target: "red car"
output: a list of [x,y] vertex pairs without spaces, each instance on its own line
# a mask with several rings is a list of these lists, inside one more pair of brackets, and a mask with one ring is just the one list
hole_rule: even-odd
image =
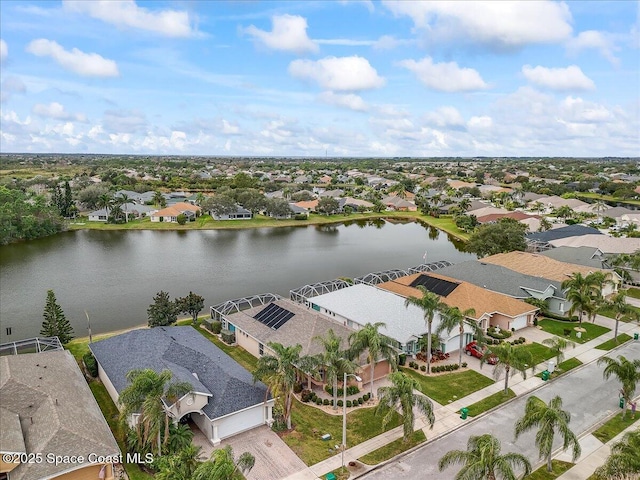
[[[480,359],[483,357],[486,351],[486,347],[483,348],[474,341],[470,343],[465,347],[465,353],[470,356],[473,356]],[[498,363],[498,358],[492,355],[485,360],[491,365],[494,365]]]

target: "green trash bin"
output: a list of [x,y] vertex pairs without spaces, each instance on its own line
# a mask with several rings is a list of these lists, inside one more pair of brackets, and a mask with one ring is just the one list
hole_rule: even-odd
[[325,475],[325,479],[328,480],[336,480],[336,475],[333,473],[329,473]]
[[549,371],[548,370],[544,370],[541,375],[541,377],[543,381],[547,381],[549,379],[550,375]]
[[619,408],[623,409],[625,405],[625,401],[624,398],[621,397],[619,400]]
[[634,333],[633,337],[635,341],[638,341],[640,336],[640,334],[636,332],[637,333]]
[[468,411],[470,410],[466,407],[462,407],[464,408],[461,408],[460,413],[461,413],[460,418],[464,420],[465,419],[467,419],[468,415]]

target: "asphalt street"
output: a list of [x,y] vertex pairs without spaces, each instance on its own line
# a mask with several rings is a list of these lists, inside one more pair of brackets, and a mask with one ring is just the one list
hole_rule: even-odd
[[[547,402],[556,395],[560,395],[563,400],[563,407],[571,413],[570,429],[579,437],[614,412],[619,411],[619,402],[618,393],[620,386],[617,380],[613,377],[606,381],[602,377],[603,367],[592,362],[506,405],[490,414],[473,421],[455,431],[427,444],[421,448],[361,477],[368,480],[381,479],[453,479],[460,467],[452,467],[440,473],[437,466],[438,461],[446,452],[456,449],[465,450],[469,436],[490,433],[498,438],[502,445],[502,452],[517,452],[526,456],[534,466],[539,462],[538,452],[534,444],[535,431],[531,431],[514,441],[514,423],[523,415],[525,403],[530,396],[534,395]],[[614,357],[622,355],[629,359],[640,359],[640,342],[632,342],[608,355]],[[561,442],[557,437],[553,448],[560,448]]]

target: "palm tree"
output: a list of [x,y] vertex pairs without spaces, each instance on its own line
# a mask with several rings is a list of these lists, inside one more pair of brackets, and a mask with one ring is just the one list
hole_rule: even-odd
[[422,298],[414,297],[408,297],[405,301],[405,309],[412,305],[416,306],[423,311],[425,323],[427,327],[427,368],[426,373],[430,375],[430,370],[432,343],[432,330],[434,317],[437,312],[444,312],[449,308],[445,303],[441,302],[440,297],[434,293],[429,291],[424,286],[420,285],[416,287],[422,294]]
[[602,216],[602,213],[608,209],[609,207],[606,203],[601,200],[597,200],[592,206],[592,210],[596,212],[597,213],[599,218],[603,217]]
[[390,422],[395,412],[399,408],[403,417],[403,441],[407,441],[414,430],[415,417],[414,410],[414,406],[425,415],[427,421],[432,429],[435,422],[435,417],[433,411],[433,404],[429,398],[421,394],[417,394],[413,391],[418,389],[419,385],[417,381],[401,372],[393,372],[387,378],[392,382],[390,386],[378,388],[379,405],[376,408],[376,414],[386,412],[382,420],[383,429]]
[[267,396],[270,392],[281,403],[284,419],[289,430],[292,428],[291,423],[291,414],[292,402],[294,394],[294,387],[298,380],[298,367],[311,372],[312,366],[312,361],[311,357],[305,356],[301,357],[302,345],[298,345],[286,347],[279,343],[269,343],[268,345],[275,355],[264,355],[258,360],[256,369],[253,374],[254,381],[261,380],[267,387]]
[[471,202],[469,198],[463,198],[458,204],[464,213],[465,212],[471,207]]
[[[338,378],[345,373],[355,373],[357,366],[350,358],[352,352],[342,349],[342,338],[336,335],[332,329],[328,329],[326,336],[317,336],[313,338],[323,346],[323,352],[317,356],[316,362],[324,367],[325,375],[325,381],[330,382],[333,389],[333,409],[337,411],[337,386]],[[345,384],[342,388],[346,388]]]
[[205,199],[206,198],[203,192],[198,192],[196,195],[196,204],[200,206],[201,206]]
[[160,191],[155,191],[154,193],[153,200],[154,204],[158,207],[164,207],[166,204],[166,200]]
[[191,480],[227,480],[234,479],[239,469],[245,476],[252,469],[255,464],[255,458],[250,452],[244,452],[236,460],[231,446],[227,446],[223,448],[213,451],[210,460],[201,464],[196,470]]
[[474,480],[478,479],[487,480],[516,480],[514,469],[519,467],[523,470],[525,476],[531,474],[531,464],[525,456],[517,453],[508,453],[500,456],[501,445],[499,440],[490,434],[485,434],[480,436],[473,436],[469,438],[466,451],[458,450],[449,451],[438,461],[438,469],[442,471],[452,465],[463,464],[462,468],[456,475],[455,480]]
[[638,319],[639,317],[638,311],[626,302],[626,292],[622,291],[613,296],[610,301],[605,304],[614,311],[615,319],[614,337],[617,344],[617,341],[619,325],[619,321],[624,318],[627,319]]
[[573,217],[574,213],[573,209],[567,205],[564,205],[554,210],[553,213],[556,217],[559,217],[564,219],[571,218]]
[[174,454],[181,451],[190,446],[193,438],[193,433],[187,424],[176,424],[170,423],[169,428],[168,451]]
[[126,194],[122,193],[119,195],[118,202],[119,204],[124,206],[125,219],[125,223],[128,222],[128,210],[127,203],[132,199]]
[[164,442],[167,442],[169,434],[169,422],[167,413],[164,408],[163,398],[172,404],[182,396],[192,391],[192,385],[186,382],[169,383],[172,377],[171,371],[167,370],[158,373],[151,369],[131,370],[125,375],[130,383],[121,393],[119,399],[121,406],[120,418],[123,423],[127,423],[131,414],[139,413],[139,417],[135,427],[138,437],[143,444],[150,444],[153,438],[157,436],[157,454],[161,455],[162,431],[166,432]]
[[553,336],[555,337],[545,339],[541,342],[556,352],[556,359],[558,364],[564,360],[564,351],[570,347],[575,348],[576,343],[572,341],[558,336]]
[[457,327],[459,332],[459,365],[462,365],[462,359],[464,344],[464,329],[465,325],[470,327],[474,330],[474,334],[478,339],[482,339],[482,333],[476,321],[468,318],[476,313],[474,309],[468,309],[463,312],[460,311],[458,307],[449,307],[441,313],[441,321],[436,332],[439,334],[446,331],[448,334]]
[[373,324],[368,323],[362,328],[349,336],[349,342],[351,350],[353,354],[353,358],[357,358],[361,353],[367,350],[368,354],[368,360],[370,367],[370,387],[371,397],[375,399],[374,392],[374,372],[376,362],[381,358],[386,359],[389,363],[394,371],[396,370],[397,351],[392,345],[392,341],[386,336],[380,333],[379,329],[387,325],[382,322],[378,322]]
[[194,473],[201,462],[199,458],[201,454],[202,447],[190,444],[171,456],[160,457],[156,460],[154,466],[157,471],[154,477],[157,480],[191,480]]
[[540,225],[538,231],[540,232],[544,232],[550,230],[552,227],[552,223],[545,217],[543,217],[540,221]]
[[545,209],[545,204],[539,201],[535,201],[532,206],[534,210],[538,212],[539,214],[543,212]]
[[539,450],[540,458],[546,458],[548,472],[552,472],[552,456],[554,436],[559,432],[563,441],[563,451],[572,446],[572,458],[574,463],[580,457],[581,449],[579,442],[575,434],[569,429],[570,413],[562,409],[562,400],[560,396],[556,396],[547,403],[537,397],[533,396],[528,398],[525,408],[525,415],[515,423],[515,435],[516,439],[523,433],[534,428],[539,428],[534,441]]
[[109,217],[110,208],[113,202],[112,196],[107,193],[104,193],[99,196],[97,201],[97,205],[105,209],[107,218]]
[[509,378],[519,371],[526,380],[526,371],[533,361],[531,353],[520,347],[514,346],[507,342],[504,342],[498,345],[492,345],[481,359],[481,367],[489,358],[493,357],[498,360],[494,367],[493,374],[496,381],[504,372],[505,378],[504,394],[508,394],[508,386]]
[[402,183],[398,183],[389,188],[388,192],[391,193],[396,193],[397,196],[403,199],[405,199],[407,195],[407,191],[406,186]]
[[603,373],[603,377],[607,379],[614,375],[622,385],[620,392],[621,397],[624,399],[623,418],[625,417],[629,403],[631,403],[635,393],[638,382],[640,382],[640,359],[632,360],[627,360],[624,356],[620,355],[617,360],[611,358],[606,356],[602,357],[597,361],[598,365],[604,364],[605,366]]
[[640,430],[626,432],[621,441],[614,443],[611,447],[611,453],[604,464],[595,471],[596,478],[611,480],[640,478],[640,455],[637,454],[640,452]]
[[585,310],[589,310],[593,303],[594,296],[599,295],[596,283],[600,277],[594,277],[590,274],[584,277],[580,272],[576,272],[568,279],[562,282],[561,287],[565,292],[566,299],[571,302],[571,306],[568,312],[569,316],[573,315],[578,310],[580,324],[582,323],[583,313]]

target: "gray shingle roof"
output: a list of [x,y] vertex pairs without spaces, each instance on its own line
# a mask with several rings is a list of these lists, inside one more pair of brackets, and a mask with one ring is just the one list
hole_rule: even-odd
[[[86,458],[91,453],[108,456],[120,454],[120,450],[75,360],[68,351],[52,351],[0,357],[0,402],[2,409],[19,416],[21,431],[27,453],[51,453],[57,455],[81,455]],[[11,480],[25,480],[56,477],[71,467],[67,464],[43,463],[23,463],[11,472]],[[11,426],[3,421],[1,426],[4,446],[5,430]]]
[[603,258],[600,256],[602,252],[598,248],[592,247],[565,247],[567,246],[549,249],[538,254],[563,262],[597,268],[607,268],[603,264]]
[[90,348],[119,394],[128,384],[126,374],[133,369],[152,369],[158,372],[167,369],[172,371],[174,381],[182,381],[190,383],[195,391],[212,395],[203,410],[211,420],[261,403],[265,400],[266,386],[260,382],[253,383],[253,376],[238,363],[191,327],[156,327],[158,328],[135,330],[91,344]]
[[592,234],[602,234],[598,229],[581,225],[570,225],[568,226],[549,230],[545,232],[537,232],[526,235],[526,239],[541,242],[547,242],[563,238]]
[[437,273],[474,284],[481,287],[516,298],[527,298],[530,296],[524,288],[543,292],[551,285],[555,288],[555,292],[554,296],[558,298],[564,298],[561,288],[560,283],[537,277],[519,273],[501,266],[482,262],[480,261],[472,260],[452,265],[441,269]]

